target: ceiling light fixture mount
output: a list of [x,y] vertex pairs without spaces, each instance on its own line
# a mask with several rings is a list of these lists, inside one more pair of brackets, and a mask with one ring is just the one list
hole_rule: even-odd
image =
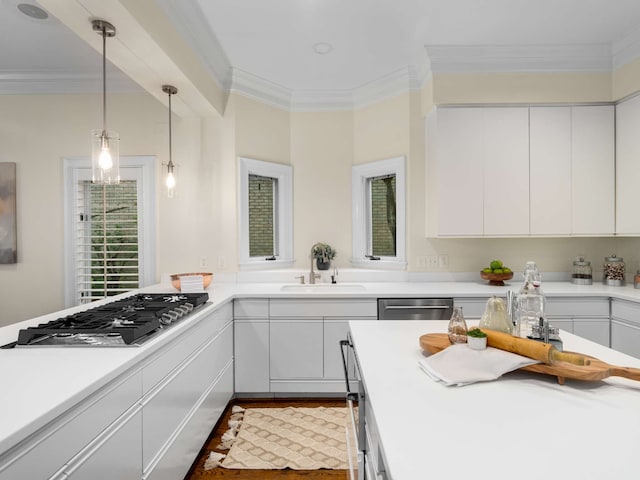
[[324,55],[329,53],[333,51],[333,47],[330,43],[324,42],[319,42],[315,44],[314,44],[312,48],[315,53],[320,55]]
[[169,160],[167,164],[167,175],[165,181],[168,197],[173,199],[176,183],[175,174],[174,170],[175,166],[172,160],[172,119],[171,96],[177,94],[177,88],[171,85],[162,85],[162,91],[168,95],[169,103]]
[[103,46],[102,71],[103,93],[103,127],[99,130],[94,130],[91,132],[92,140],[92,182],[102,184],[116,184],[120,182],[119,165],[119,138],[118,133],[107,129],[106,78],[106,39],[116,35],[116,29],[112,24],[103,20],[91,20],[93,31],[101,35]]
[[20,3],[16,6],[20,12],[29,17],[39,20],[46,20],[49,16],[47,12],[43,9],[36,5],[28,3]]

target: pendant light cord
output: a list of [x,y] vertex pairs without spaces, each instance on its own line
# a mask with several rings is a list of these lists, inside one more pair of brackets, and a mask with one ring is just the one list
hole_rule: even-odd
[[106,39],[107,35],[105,25],[102,28],[103,52],[103,60],[102,64],[103,68],[103,132],[106,133],[107,129],[106,92]]
[[168,94],[169,106],[169,163],[168,165],[171,172],[173,168],[172,155],[172,115],[171,98],[172,94],[170,90]]

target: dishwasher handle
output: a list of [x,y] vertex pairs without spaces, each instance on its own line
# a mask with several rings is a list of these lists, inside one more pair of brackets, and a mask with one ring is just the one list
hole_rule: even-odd
[[386,305],[383,309],[390,310],[407,310],[405,309],[417,310],[421,309],[426,310],[430,310],[437,309],[441,310],[451,308],[447,305]]
[[358,400],[358,392],[351,392],[350,387],[348,371],[345,349],[352,348],[353,347],[349,339],[344,340],[340,340],[339,343],[341,352],[343,369],[346,386],[346,396],[347,400],[356,401]]

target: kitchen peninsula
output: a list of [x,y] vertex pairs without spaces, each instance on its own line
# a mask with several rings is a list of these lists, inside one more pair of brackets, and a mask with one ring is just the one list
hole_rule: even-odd
[[[447,387],[435,382],[420,369],[417,361],[424,356],[418,343],[420,335],[446,331],[447,322],[443,321],[351,322],[351,332],[365,388],[368,447],[367,466],[368,478],[384,478],[390,480],[410,480],[421,478],[457,479],[489,476],[497,480],[534,480],[549,475],[554,478],[634,480],[638,478],[637,448],[640,443],[640,382],[614,377],[598,382],[567,381],[565,385],[559,385],[554,377],[527,372],[512,372],[493,382],[483,382],[460,387]],[[640,361],[570,334],[563,333],[564,349],[586,353],[612,364],[640,367]],[[384,476],[373,476],[385,470]]]

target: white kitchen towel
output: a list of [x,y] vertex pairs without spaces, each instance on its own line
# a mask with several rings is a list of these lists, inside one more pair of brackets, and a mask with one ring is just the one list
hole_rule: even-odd
[[505,373],[512,371],[524,366],[541,363],[533,359],[499,349],[488,347],[484,350],[473,350],[465,344],[456,344],[426,358],[419,360],[419,365],[431,378],[448,386],[461,386],[477,382],[494,380],[500,377]]

